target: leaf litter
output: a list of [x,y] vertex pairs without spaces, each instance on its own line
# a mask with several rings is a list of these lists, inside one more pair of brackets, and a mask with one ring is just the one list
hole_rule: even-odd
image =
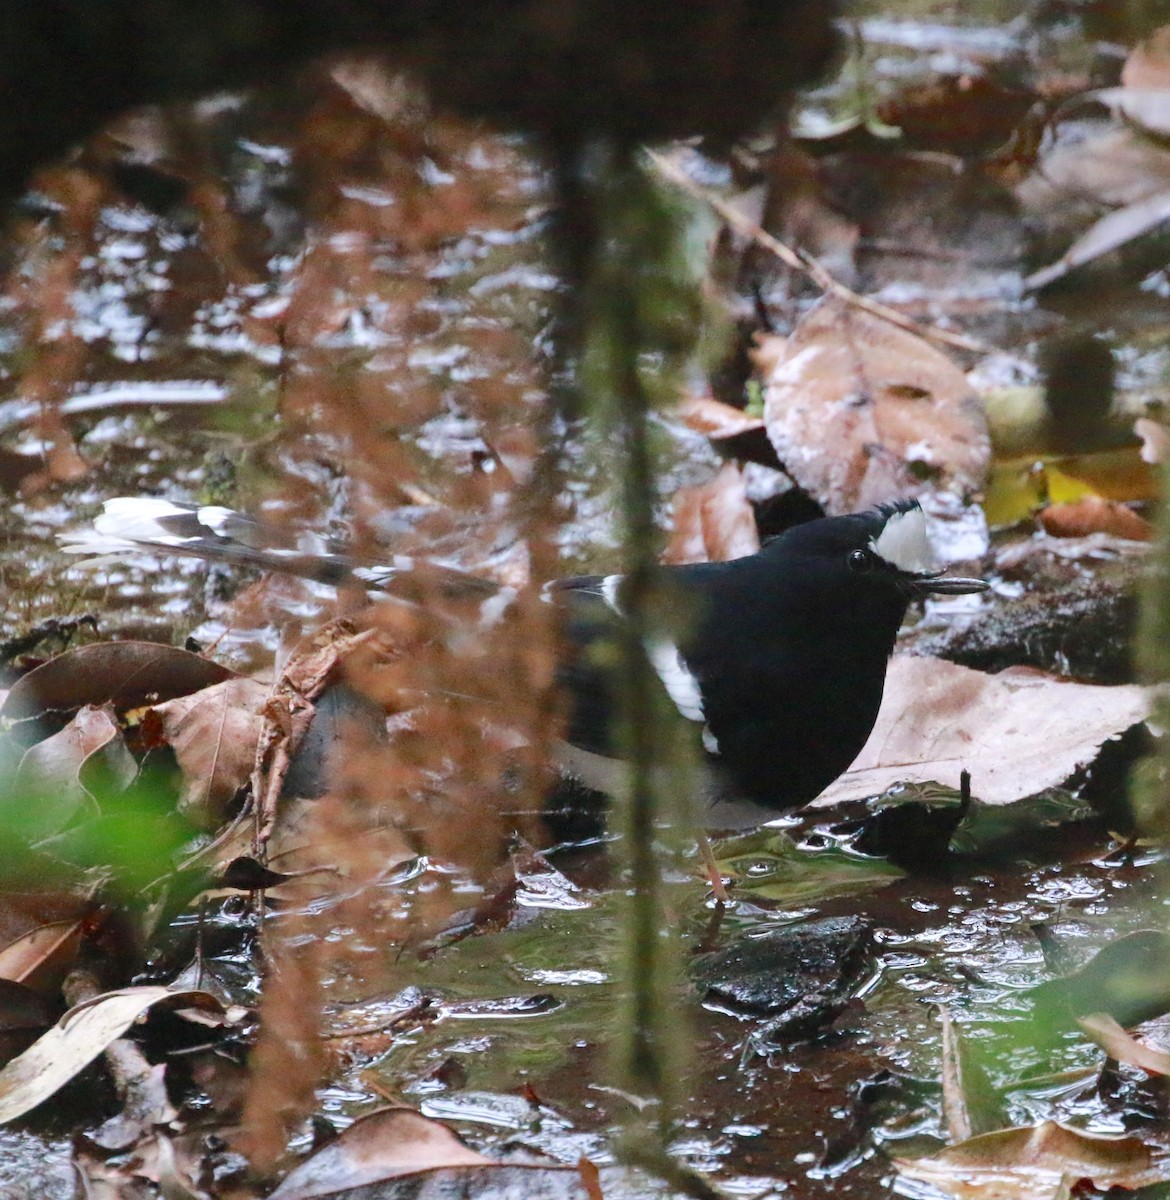
[[[564,1112],[573,1111],[580,1127],[558,1144],[564,1158],[578,1139],[607,1137],[622,1099],[609,1096],[600,1109],[581,1109],[579,1093],[565,1083],[600,1078],[601,1004],[581,1000],[590,990],[605,991],[605,942],[595,938],[611,921],[603,907],[608,882],[573,893],[574,907],[557,901],[569,892],[554,881],[535,888],[539,902],[525,902],[522,888],[489,870],[464,875],[452,866],[459,854],[438,852],[466,841],[469,827],[477,831],[477,844],[495,846],[492,819],[454,802],[450,764],[424,757],[411,761],[429,717],[418,700],[433,690],[403,672],[387,677],[378,673],[388,662],[393,667],[406,646],[425,658],[435,641],[473,661],[476,656],[457,635],[458,622],[418,636],[409,619],[394,618],[379,630],[388,640],[371,649],[369,631],[355,635],[353,644],[340,651],[336,630],[285,668],[275,691],[196,654],[122,642],[84,648],[28,674],[16,687],[3,715],[15,716],[23,733],[44,716],[61,725],[88,705],[106,709],[108,743],[136,756],[174,753],[182,783],[168,793],[175,804],[180,793],[209,802],[208,823],[236,819],[231,806],[243,803],[246,850],[269,848],[284,869],[267,899],[269,928],[288,928],[286,943],[272,942],[268,988],[274,1002],[266,1016],[271,1029],[288,1034],[285,1046],[272,1039],[269,1083],[301,1055],[314,1062],[311,1043],[320,979],[330,973],[342,988],[360,978],[378,952],[391,945],[409,961],[390,973],[447,977],[449,994],[434,1007],[440,1018],[433,1022],[408,1005],[399,1015],[413,1013],[417,1028],[403,1036],[393,1036],[381,1080],[390,1089],[417,1087],[410,1097],[453,1090],[442,1081],[459,1075],[449,1062],[462,1059],[464,1073],[489,1078],[503,1093],[520,1080],[552,1081]],[[691,492],[677,494],[676,555],[690,560],[715,559],[752,546],[752,535],[773,518],[758,500],[749,498],[738,464],[766,457],[770,467],[778,458],[806,493],[834,512],[912,492],[954,497],[963,504],[977,497],[987,475],[990,450],[977,399],[960,366],[903,326],[879,325],[869,308],[839,307],[841,291],[838,300],[803,314],[794,307],[789,338],[763,332],[759,383],[766,398],[764,421],[774,454],[761,452],[759,419],[712,410],[713,400],[691,420],[736,461],[725,466],[703,464],[709,478]],[[916,727],[920,738],[902,746],[888,730],[872,770],[890,772],[881,781],[903,785],[912,777],[910,762],[922,763],[924,779],[956,783],[963,768],[974,774],[976,794],[1007,805],[1015,792],[1029,797],[1066,781],[1092,762],[1102,744],[1144,718],[1144,699],[1137,688],[1100,689],[1091,702],[1070,683],[1054,679],[1022,681],[993,677],[975,686],[948,681],[960,692],[969,687],[978,696],[961,723],[947,720],[946,699],[916,680],[906,696],[892,729]],[[911,960],[927,958],[946,943],[935,962],[954,967],[961,942],[989,911],[996,918],[985,929],[996,949],[985,960],[997,966],[1010,945],[1022,970],[1030,962],[1024,938],[1015,935],[1021,912],[1082,910],[1101,903],[1110,886],[1138,887],[1131,877],[1138,869],[1116,864],[1082,866],[1080,875],[1066,863],[1072,898],[1060,890],[1061,879],[1046,875],[1044,865],[1014,863],[1023,880],[996,873],[992,884],[967,881],[954,887],[922,876],[906,879],[890,865],[855,854],[841,855],[858,869],[845,897],[832,886],[833,870],[818,880],[817,858],[806,840],[791,839],[774,857],[806,866],[811,887],[773,895],[741,886],[734,921],[784,921],[812,907],[832,913],[834,904],[874,908],[883,937],[901,943],[903,957],[883,954],[878,984],[866,996],[867,1019],[881,1021],[884,1005],[902,982],[918,996],[925,988]],[[530,468],[532,457],[521,431],[490,429],[492,420],[483,401],[472,396],[459,416],[461,435],[436,452],[437,441],[427,443],[431,467],[423,480],[401,457],[356,469],[355,507],[369,511],[375,504],[365,491],[380,473],[393,478],[397,494],[410,498],[415,511],[397,514],[409,538],[431,521],[442,528],[431,544],[448,548],[460,538],[469,560],[489,574],[515,571],[515,556],[492,560],[495,535],[478,540],[480,518],[459,515],[467,503],[476,514],[490,512],[501,494]],[[834,1036],[784,1053],[782,1074],[771,1065],[740,1070],[738,1083],[718,1095],[721,1119],[753,1108],[753,1086],[769,1092],[769,1114],[752,1133],[747,1119],[722,1135],[742,1161],[759,1161],[758,1146],[769,1144],[775,1174],[785,1174],[783,1188],[823,1186],[803,1173],[814,1124],[832,1120],[828,1109],[821,1116],[807,1091],[785,1092],[788,1079],[829,1076],[842,1083],[863,1059],[867,1071],[882,1051],[859,1048],[855,1040],[859,1009],[847,1009]],[[1082,1132],[1066,1138],[1058,1125],[1022,1123],[989,1152],[978,1148],[952,1157],[978,1167],[1047,1177],[1084,1170],[1086,1177],[1127,1184],[1146,1179],[1131,1137],[1111,1148]],[[328,739],[325,750],[310,750],[316,765],[306,776],[328,780],[325,792],[298,786],[299,804],[281,795],[330,691],[341,677],[370,685],[398,735],[404,761],[395,767],[350,750],[346,738]],[[306,260],[290,326],[293,342],[316,325],[334,338],[355,321],[342,289],[320,286],[351,272],[376,291],[372,272],[338,242]],[[56,949],[93,938],[84,918],[53,920],[47,913],[12,942],[12,969],[18,974],[44,965],[47,991],[75,949]],[[169,1194],[200,1194],[194,1183],[200,1159],[178,1140],[162,1134],[140,1147],[139,1178],[165,1180]],[[397,773],[427,784],[424,811],[430,827],[412,810],[370,822],[354,815],[369,794],[354,782],[360,770],[390,790],[400,783]],[[416,210],[430,212],[431,230],[441,237],[453,236],[480,202],[471,185],[427,183],[438,191]],[[364,239],[402,237],[392,205],[367,204],[352,187],[344,210],[362,226]],[[942,89],[918,133],[907,118],[908,136],[946,138],[948,117],[957,113],[963,97],[990,95],[979,86]],[[216,897],[203,892],[190,925],[198,930],[196,948],[186,966],[197,977],[214,955]],[[292,1117],[314,1104],[313,1088],[289,1077],[287,1090],[253,1091],[253,1113],[287,1103]],[[334,101],[324,102],[306,136],[323,150],[328,128],[351,128],[356,146],[373,136],[373,125],[347,125]],[[395,88],[361,88],[360,108],[381,123],[402,110],[403,97]],[[362,434],[374,425],[375,370],[361,373],[349,398]],[[537,1052],[497,1030],[524,1012],[552,1029]],[[724,1077],[744,1035],[741,1027],[724,1024],[710,1037]],[[456,1155],[442,1127],[416,1114],[391,1118],[414,1136],[434,1137]],[[212,866],[236,856],[239,844],[201,841],[193,836],[189,850]],[[514,969],[528,982],[560,990],[563,1003],[523,1006],[515,997],[544,993],[517,987]],[[900,230],[868,229],[865,253],[892,256]],[[443,161],[419,175],[435,181],[457,164],[442,141],[452,135],[444,129],[429,147]],[[1033,734],[1032,754],[1020,741],[1018,758],[1011,759],[1003,723],[1014,721]],[[372,896],[385,908],[386,925],[375,931],[358,912],[359,899]],[[950,989],[963,1018],[979,1005],[952,980],[933,980],[931,991]],[[793,1136],[774,1128],[786,1104],[813,1122]],[[400,311],[418,312],[416,333],[425,338],[426,307],[415,296],[394,296]],[[468,901],[468,936],[442,939],[460,916],[453,903],[460,894]],[[326,936],[346,939],[332,930],[355,931],[339,960],[331,960],[323,948]],[[714,1133],[708,1143],[688,1150],[693,1160],[717,1170]],[[956,935],[941,918],[931,926],[926,905],[943,912],[947,905],[963,910],[951,924],[966,931]],[[736,855],[746,880],[764,875],[759,855]],[[67,780],[81,780],[88,757],[63,757]],[[316,405],[329,412],[323,389],[302,393],[303,417]],[[497,348],[485,337],[470,353],[495,368]],[[251,859],[261,868],[237,882],[264,885],[275,882],[260,859]],[[933,1033],[912,1050],[890,1051],[893,1056],[916,1053],[915,1065],[922,1070]],[[503,1059],[485,1066],[479,1052],[497,1042],[507,1046]],[[447,679],[446,703],[454,710],[463,700],[463,677],[455,689]],[[330,927],[312,925],[308,916],[322,903],[330,913]],[[410,190],[401,178],[374,189],[384,196]],[[414,963],[409,951],[426,942],[433,955],[425,964]],[[926,112],[920,96],[885,112]],[[403,370],[392,386],[406,396],[416,380]],[[1008,712],[1004,697],[1018,692],[1026,697],[1019,712]],[[312,859],[307,866],[280,847],[281,838]],[[335,1061],[336,1077],[353,1079],[353,1062]],[[855,238],[843,238],[837,252],[843,262],[853,252]],[[678,881],[680,909],[698,885]],[[822,369],[806,374],[800,363],[804,351],[807,360],[822,359]],[[67,475],[77,464],[62,452],[56,472]],[[437,935],[421,940],[401,936],[407,926]],[[454,1036],[443,1021],[457,1012],[463,1029]],[[437,200],[445,186],[457,199],[448,211]],[[318,466],[304,458],[296,466],[307,480]],[[98,805],[108,804],[108,778],[95,791]],[[95,1004],[109,1000],[111,1014],[122,989],[113,988]],[[900,1026],[895,1044],[913,1040],[912,1017],[909,1030]],[[456,745],[463,732],[446,726],[447,745]],[[333,1186],[327,1159],[320,1160],[324,1186]],[[127,771],[114,770],[115,788],[129,783]],[[167,910],[166,895],[154,893],[149,903]],[[495,746],[480,730],[470,745]],[[920,668],[935,677],[943,665],[929,662]],[[395,847],[371,839],[376,826]],[[482,999],[488,980],[495,985],[495,998]],[[368,77],[376,86],[387,78],[376,69]],[[930,723],[935,717],[956,728],[950,732]],[[943,849],[939,870],[954,869]],[[1075,696],[1078,706],[1062,714],[1066,699]],[[430,360],[437,363],[452,348],[445,345]],[[341,779],[327,767],[341,758]],[[174,1055],[167,1063],[168,1077],[182,1055]],[[790,504],[780,492],[767,504]],[[314,311],[312,296],[330,296]],[[79,894],[90,881],[73,878]],[[1119,1162],[1110,1157],[1119,1144],[1124,1152]],[[1007,900],[997,909],[996,896],[1029,898]],[[503,759],[485,753],[492,769]],[[298,415],[294,387],[289,413]],[[917,425],[924,411],[932,414],[929,423]],[[465,975],[457,968],[459,956],[466,958]],[[841,1070],[841,1060],[852,1056],[852,1067]],[[428,681],[444,686],[442,671]],[[66,1058],[76,1062],[82,1052],[70,1050]],[[441,834],[446,820],[457,833]],[[330,1115],[341,1116],[344,1106],[334,1105]],[[887,883],[879,894],[871,888],[875,882]],[[153,705],[155,717],[137,711]],[[476,1132],[475,1118],[468,1114],[467,1125]],[[444,1167],[442,1152],[431,1165]],[[1148,499],[1124,494],[1121,501]],[[489,1143],[480,1127],[478,1143]],[[122,1033],[135,1030],[133,1017]],[[425,409],[430,399],[412,401]]]

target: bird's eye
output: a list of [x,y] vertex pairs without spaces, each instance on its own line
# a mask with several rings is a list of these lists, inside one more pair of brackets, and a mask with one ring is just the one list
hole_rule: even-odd
[[857,549],[850,552],[847,559],[849,567],[853,570],[861,572],[868,571],[874,562],[872,556],[868,551]]

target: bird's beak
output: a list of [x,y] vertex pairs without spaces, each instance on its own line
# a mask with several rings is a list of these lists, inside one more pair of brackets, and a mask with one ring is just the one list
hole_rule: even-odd
[[974,578],[927,576],[915,580],[914,587],[920,595],[936,594],[945,595],[958,595],[982,592],[988,590],[990,585],[987,581]]

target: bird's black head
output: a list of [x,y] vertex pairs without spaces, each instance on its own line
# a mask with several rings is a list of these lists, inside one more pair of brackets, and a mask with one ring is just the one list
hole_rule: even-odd
[[761,555],[785,561],[787,570],[819,584],[816,590],[827,603],[832,598],[842,618],[856,613],[869,613],[884,626],[892,623],[895,631],[912,599],[933,594],[962,594],[983,591],[989,586],[984,580],[943,576],[929,542],[927,517],[916,500],[904,500],[862,513],[812,521],[792,528],[765,546]]

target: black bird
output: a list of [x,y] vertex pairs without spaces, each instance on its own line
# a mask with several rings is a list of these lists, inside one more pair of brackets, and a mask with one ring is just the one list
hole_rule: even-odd
[[[732,561],[663,567],[689,617],[689,632],[676,643],[661,637],[644,648],[671,702],[699,730],[712,799],[747,801],[732,818],[715,818],[717,826],[759,819],[808,803],[849,767],[866,742],[878,715],[889,657],[911,601],[933,594],[963,594],[986,590],[984,580],[942,576],[929,547],[927,518],[916,501],[903,501],[864,513],[810,521],[768,541],[758,553]],[[93,529],[61,538],[67,550],[118,558],[128,552],[176,553],[248,564],[334,583],[353,577],[374,589],[387,588],[412,567],[408,558],[374,569],[355,566],[338,553],[316,555],[267,547],[261,525],[229,509],[180,504],[158,499],[121,498],[108,501]],[[594,791],[613,791],[615,696],[609,671],[593,649],[622,616],[623,577],[612,575],[559,580],[546,589],[549,600],[568,605],[567,647],[560,675],[571,701],[564,768],[581,784]],[[453,583],[483,595],[483,619],[498,620],[510,596],[487,581],[451,571]]]

